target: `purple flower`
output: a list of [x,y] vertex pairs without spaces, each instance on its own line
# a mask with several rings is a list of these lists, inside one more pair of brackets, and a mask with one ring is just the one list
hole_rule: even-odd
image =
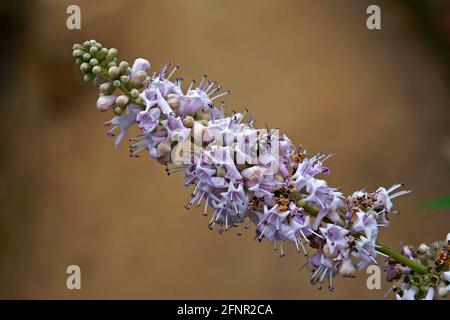
[[391,212],[393,208],[393,205],[392,200],[397,197],[410,193],[412,191],[405,190],[399,191],[393,194],[391,194],[392,192],[396,190],[402,186],[401,184],[395,184],[390,188],[386,190],[385,188],[381,187],[377,189],[376,194],[375,192],[376,196],[375,208],[385,208],[387,213]]
[[222,166],[226,169],[226,173],[225,177],[229,179],[234,182],[242,180],[242,176],[236,167],[235,163],[231,156],[231,147],[214,147],[211,152],[211,157],[215,165]]
[[126,109],[126,110],[122,115],[116,116],[109,121],[105,123],[105,126],[113,126],[107,133],[108,136],[115,136],[114,131],[120,128],[120,132],[115,141],[115,147],[118,148],[118,147],[125,136],[130,127],[136,122],[136,117],[138,112],[142,110],[138,105],[133,104],[129,104]]
[[318,250],[309,260],[309,264],[314,268],[311,275],[310,280],[312,284],[319,283],[319,288],[321,288],[324,281],[327,280],[328,282],[328,286],[329,290],[334,290],[332,282],[333,277],[337,274],[338,271],[334,262],[324,254],[323,250]]
[[269,210],[267,206],[264,206],[264,212],[262,213],[258,213],[260,220],[257,226],[261,231],[261,236],[262,238],[264,232],[264,228],[268,226],[269,225],[276,231],[280,231],[281,229],[281,225],[289,215],[290,211],[289,210],[281,212],[278,209],[278,205],[276,205],[271,208]]
[[357,213],[356,211],[357,218],[355,222],[353,223],[352,227],[352,231],[357,232],[364,231],[368,239],[374,239],[377,237],[378,233],[378,228],[376,220],[370,215],[362,211],[358,211]]
[[273,175],[269,174],[270,175],[265,175],[266,169],[259,166],[254,166],[249,168],[245,169],[241,172],[242,176],[247,179],[245,182],[246,187],[258,198],[263,198],[266,204],[270,205],[273,203],[274,197],[273,191],[278,189],[280,183],[275,180]]
[[296,214],[291,211],[291,218],[289,224],[284,224],[286,223],[281,224],[281,228],[280,233],[282,235],[283,239],[287,239],[295,243],[297,251],[300,252],[300,245],[303,252],[307,256],[307,252],[304,246],[303,241],[310,243],[307,237],[312,234],[311,224],[309,216],[303,216]]
[[189,129],[184,126],[182,121],[180,117],[174,116],[173,114],[169,114],[166,120],[161,121],[161,122],[168,132],[168,137],[172,140],[170,141],[183,142],[188,138],[189,134],[190,136],[191,129]]
[[331,224],[327,224],[325,228],[320,228],[320,230],[323,235],[324,236],[330,251],[332,254],[336,254],[339,252],[343,253],[348,247],[348,241],[346,236],[349,232],[349,230],[336,225]]
[[225,230],[227,230],[231,224],[232,225],[242,219],[243,219],[247,209],[248,203],[248,199],[244,191],[242,184],[237,184],[237,187],[232,183],[230,183],[227,190],[220,193],[221,197],[216,199],[212,201],[213,206],[215,209],[213,216],[210,223],[220,223],[225,226]]
[[362,269],[366,268],[370,265],[377,264],[375,258],[377,254],[375,247],[375,239],[369,239],[363,236],[361,236],[359,240],[356,241],[355,247],[357,251],[353,252],[353,256],[360,258],[358,265],[358,269]]
[[140,129],[146,133],[152,132],[156,127],[159,123],[159,120],[161,113],[160,109],[156,108],[153,108],[148,111],[142,111],[138,113],[136,121]]

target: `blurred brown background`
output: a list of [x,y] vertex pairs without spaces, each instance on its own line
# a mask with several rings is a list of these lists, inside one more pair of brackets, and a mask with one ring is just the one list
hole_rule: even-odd
[[[181,74],[185,79],[198,78],[205,72],[231,90],[233,94],[225,100],[237,110],[249,107],[260,126],[279,127],[295,141],[308,147],[310,153],[322,151],[332,153],[330,183],[342,187],[346,194],[363,187],[370,189],[403,181],[414,193],[395,202],[401,214],[393,218],[391,227],[382,231],[380,240],[395,248],[400,248],[400,242],[417,245],[421,242],[442,239],[450,229],[450,210],[421,210],[421,203],[450,193],[450,107],[448,62],[449,8],[447,1],[278,1],[273,0],[179,1],[75,1],[82,8],[82,30],[73,32],[66,28],[66,7],[74,1],[43,0],[39,1],[2,1],[0,7],[2,17],[0,155],[0,298],[127,298],[162,299],[166,298],[363,299],[381,299],[389,287],[384,282],[381,291],[366,290],[366,274],[361,271],[356,279],[338,279],[334,293],[312,287],[307,272],[297,270],[305,260],[291,249],[285,258],[279,258],[268,243],[253,241],[253,230],[238,238],[233,230],[221,236],[207,228],[207,220],[198,209],[187,213],[184,207],[190,192],[182,187],[182,175],[166,176],[162,167],[149,158],[130,160],[126,144],[116,152],[102,125],[110,117],[95,111],[96,89],[83,83],[71,56],[72,43],[94,38],[106,46],[119,48],[119,56],[130,61],[137,57],[146,57],[157,67],[168,60],[182,64]],[[366,9],[369,4],[381,5],[383,30],[371,31],[366,28]],[[82,291],[66,290],[66,266],[78,264],[82,271]]]

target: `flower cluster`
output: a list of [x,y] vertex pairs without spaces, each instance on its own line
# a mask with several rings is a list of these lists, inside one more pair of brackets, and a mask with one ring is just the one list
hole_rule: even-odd
[[[150,74],[150,62],[141,58],[135,60],[131,67],[124,61],[117,63],[117,49],[106,49],[95,40],[74,45],[73,54],[87,82],[93,80],[100,93],[96,107],[101,111],[112,110],[116,116],[104,124],[112,127],[106,134],[113,137],[119,131],[115,143],[116,148],[121,143],[130,127],[135,125],[141,130],[141,134],[131,138],[130,156],[137,157],[142,153],[147,153],[166,167],[167,173],[183,172],[185,186],[192,186],[191,199],[186,203],[186,208],[203,205],[204,216],[211,212],[210,228],[218,227],[219,233],[244,225],[247,230],[250,220],[255,226],[257,240],[267,239],[284,256],[283,244],[287,241],[294,243],[298,251],[309,257],[306,264],[311,271],[311,282],[321,287],[325,281],[329,289],[333,290],[333,277],[339,274],[346,277],[354,277],[356,271],[377,263],[376,258],[378,254],[385,256],[377,242],[380,227],[386,227],[389,223],[390,214],[394,213],[392,199],[410,192],[402,189],[399,183],[387,189],[382,187],[373,192],[358,191],[347,197],[320,177],[329,174],[329,170],[323,163],[330,157],[326,153],[308,156],[303,146],[296,147],[286,135],[279,134],[278,130],[266,128],[261,129],[254,127],[254,120],[248,116],[248,111],[226,115],[224,101],[216,103],[217,99],[227,95],[229,91],[222,91],[222,86],[204,76],[198,84],[194,79],[183,90],[183,79],[174,77],[179,66],[171,67],[168,62],[157,71]],[[403,276],[403,284],[411,288],[410,277]],[[391,268],[398,269],[400,265],[390,264]],[[432,246],[431,251],[442,250]],[[429,288],[435,284],[427,282]],[[445,266],[448,270],[448,259]]]
[[402,300],[409,300],[420,299],[429,300],[433,299],[436,293],[440,297],[446,297],[450,290],[450,232],[444,241],[435,242],[431,244],[422,244],[415,250],[410,246],[404,246],[401,253],[408,259],[415,261],[425,266],[427,272],[422,274],[411,268],[403,265],[391,258],[387,259],[387,264],[383,267],[387,274],[387,281],[394,282],[392,289],[396,294],[397,299]]

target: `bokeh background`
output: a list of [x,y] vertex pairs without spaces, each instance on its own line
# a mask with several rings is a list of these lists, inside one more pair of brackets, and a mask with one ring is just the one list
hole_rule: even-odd
[[[55,299],[105,298],[174,299],[382,299],[389,286],[384,281],[381,290],[369,291],[366,287],[366,274],[361,271],[356,279],[337,279],[336,292],[320,291],[310,285],[307,270],[298,271],[304,260],[290,248],[286,257],[280,259],[268,243],[254,241],[252,230],[237,238],[233,230],[221,236],[207,228],[208,219],[198,210],[185,211],[184,206],[190,192],[184,189],[181,176],[166,176],[162,167],[149,158],[129,159],[126,144],[116,152],[102,125],[109,117],[96,111],[96,90],[83,82],[71,55],[72,43],[94,38],[106,46],[118,48],[120,57],[130,61],[138,57],[147,57],[157,67],[168,60],[183,65],[180,73],[185,79],[198,78],[204,73],[233,91],[226,103],[237,110],[249,107],[260,126],[279,127],[297,143],[307,146],[310,152],[330,152],[337,155],[330,160],[330,184],[341,186],[346,194],[363,187],[370,190],[402,181],[415,192],[395,202],[401,214],[393,218],[391,227],[382,231],[379,239],[398,250],[401,243],[417,245],[424,241],[442,240],[450,229],[450,209],[424,210],[422,204],[450,193],[450,116],[449,73],[450,6],[448,1],[328,1],[264,0],[188,1],[176,0],[127,1],[123,0],[73,1],[69,0],[4,1],[0,2],[1,27],[0,82],[0,298]],[[69,291],[66,287],[66,267],[72,264],[80,265],[82,272],[82,291]],[[371,31],[366,28],[366,7],[378,3],[382,14],[382,30]],[[66,6],[77,3],[81,7],[82,30],[66,29]]]

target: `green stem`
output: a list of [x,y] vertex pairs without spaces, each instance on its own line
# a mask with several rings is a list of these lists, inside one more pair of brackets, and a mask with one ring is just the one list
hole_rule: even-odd
[[[378,252],[388,256],[394,260],[402,264],[403,265],[407,266],[421,274],[427,274],[428,272],[426,266],[422,265],[422,264],[408,258],[384,245],[377,242],[376,245],[376,249]],[[310,215],[317,217],[319,210],[316,208],[307,205],[305,201],[302,199],[297,201],[297,206],[302,208]],[[324,221],[331,222],[328,218],[324,218]],[[359,237],[359,233],[354,236]]]
[[384,245],[377,242],[377,246],[376,250],[379,252],[388,256],[400,263],[411,268],[416,271],[422,274],[427,274],[428,272],[426,266],[422,265],[422,264],[408,258]]

